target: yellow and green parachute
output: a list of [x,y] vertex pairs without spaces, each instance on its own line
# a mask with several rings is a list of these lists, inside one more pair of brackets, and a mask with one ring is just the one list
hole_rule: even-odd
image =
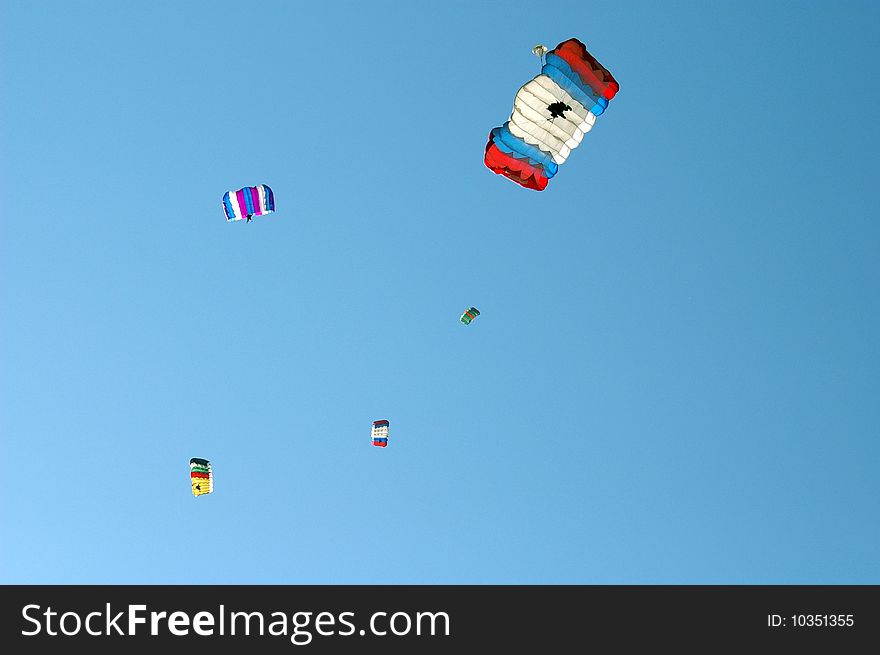
[[192,458],[190,462],[192,491],[193,495],[197,497],[201,495],[208,494],[213,492],[213,478],[211,464],[208,460],[199,458]]

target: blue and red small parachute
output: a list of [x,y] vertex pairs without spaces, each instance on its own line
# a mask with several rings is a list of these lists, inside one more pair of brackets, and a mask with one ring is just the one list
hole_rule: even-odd
[[541,73],[519,89],[515,98],[513,111],[508,121],[491,131],[485,151],[484,163],[495,173],[503,175],[524,187],[540,191],[546,188],[548,182],[594,124],[597,116],[603,113],[619,89],[619,85],[608,70],[599,63],[579,40],[573,38],[561,43],[552,51],[541,45],[535,46],[533,53],[545,58]]
[[268,185],[262,184],[261,185],[245,187],[236,191],[227,191],[223,197],[223,204],[226,215],[227,222],[236,221],[245,218],[249,221],[251,217],[264,215],[275,211],[275,204],[273,191]]
[[383,448],[387,447],[389,431],[389,421],[385,420],[378,420],[373,422],[371,432],[372,445]]

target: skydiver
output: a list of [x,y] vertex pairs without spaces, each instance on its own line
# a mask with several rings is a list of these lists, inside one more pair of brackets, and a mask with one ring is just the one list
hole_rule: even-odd
[[245,222],[251,222],[252,220],[252,214],[248,214],[247,217],[247,221]]
[[566,111],[572,111],[571,107],[563,102],[560,101],[549,104],[547,108],[551,115],[550,121],[557,117],[565,118],[564,113]]

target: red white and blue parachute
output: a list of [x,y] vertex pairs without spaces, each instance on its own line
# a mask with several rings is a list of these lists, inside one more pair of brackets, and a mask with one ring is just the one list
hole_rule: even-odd
[[234,221],[270,213],[275,210],[274,194],[271,188],[264,184],[246,187],[235,191],[227,191],[223,197],[223,204],[228,222]]
[[513,112],[507,122],[491,131],[486,149],[484,162],[495,174],[500,174],[527,188],[543,190],[573,149],[577,147],[619,89],[619,85],[612,76],[587,50],[585,44],[573,38],[561,43],[549,53],[544,46],[536,46],[532,51],[539,56],[545,56],[542,73],[520,88],[515,97]]
[[378,420],[373,422],[371,432],[371,441],[373,446],[385,448],[388,444],[389,428],[389,420]]

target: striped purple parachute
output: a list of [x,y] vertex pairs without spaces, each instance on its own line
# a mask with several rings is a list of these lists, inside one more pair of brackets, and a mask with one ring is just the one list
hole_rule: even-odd
[[236,191],[227,191],[223,197],[223,204],[228,222],[240,220],[244,218],[250,221],[252,217],[268,214],[275,211],[274,194],[269,186],[262,184],[257,186],[245,187]]

